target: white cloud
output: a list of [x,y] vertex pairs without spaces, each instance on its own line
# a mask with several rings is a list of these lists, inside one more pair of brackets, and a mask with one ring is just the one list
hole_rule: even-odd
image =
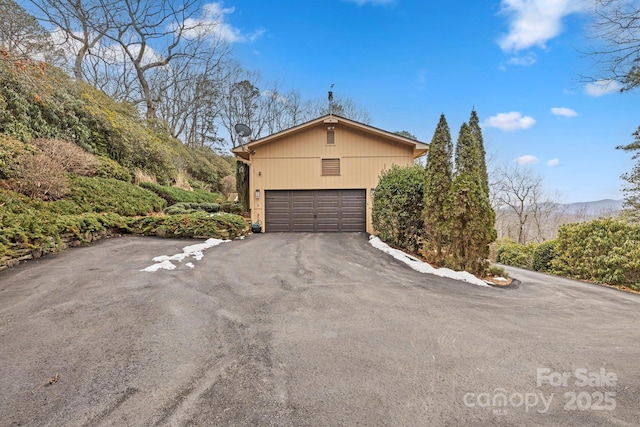
[[575,117],[579,115],[578,114],[575,110],[569,108],[561,107],[554,107],[552,108],[551,109],[551,113],[557,116],[571,117]]
[[599,80],[592,83],[588,83],[585,87],[585,91],[588,95],[596,97],[602,96],[611,93],[615,92],[620,90],[622,86],[617,82],[613,80]]
[[386,5],[395,3],[396,0],[342,0],[348,2],[355,3],[359,6],[366,5],[364,4],[381,5]]
[[522,56],[515,56],[509,59],[507,63],[509,65],[520,66],[525,67],[529,67],[535,64],[537,60],[537,56],[532,52]]
[[265,29],[259,29],[251,33],[245,34],[239,29],[231,25],[227,20],[227,16],[235,12],[235,7],[224,8],[224,2],[220,1],[203,5],[203,16],[199,19],[188,18],[184,23],[185,27],[192,29],[186,31],[186,35],[193,37],[210,35],[229,43],[252,42],[264,34]]
[[534,125],[537,122],[532,117],[526,116],[522,116],[522,114],[518,112],[509,112],[507,113],[500,113],[487,119],[484,123],[486,126],[500,129],[504,131],[514,131],[523,129],[527,129]]
[[509,16],[509,33],[501,38],[498,42],[502,50],[506,52],[515,52],[536,46],[544,47],[547,41],[559,35],[562,30],[562,19],[566,16],[577,12],[586,11],[588,0],[501,0],[501,12]]
[[550,167],[554,167],[559,165],[560,163],[560,161],[557,157],[546,162],[546,165]]
[[519,157],[514,160],[517,164],[522,165],[536,164],[539,163],[539,159],[536,157],[532,155],[524,155]]

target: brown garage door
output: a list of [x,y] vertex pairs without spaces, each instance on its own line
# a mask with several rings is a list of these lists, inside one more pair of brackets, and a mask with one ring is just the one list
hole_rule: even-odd
[[290,191],[274,190],[265,191],[266,223],[265,231],[270,232],[361,232],[366,230],[366,190],[294,190]]

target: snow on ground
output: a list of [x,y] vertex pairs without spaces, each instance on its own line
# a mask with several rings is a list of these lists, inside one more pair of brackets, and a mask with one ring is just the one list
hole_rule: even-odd
[[[230,240],[223,240],[211,238],[202,243],[196,244],[184,247],[182,253],[169,256],[164,255],[153,258],[156,263],[140,271],[154,272],[161,269],[170,270],[176,269],[176,265],[171,261],[176,261],[181,262],[190,257],[200,261],[204,256],[203,252],[207,249],[218,245],[222,243],[230,242]],[[193,269],[196,266],[190,262],[185,265]]]
[[370,244],[374,247],[392,256],[396,259],[408,265],[413,269],[422,273],[432,274],[441,277],[449,278],[466,282],[480,286],[489,286],[487,283],[468,272],[460,272],[445,268],[434,268],[429,264],[407,254],[399,250],[392,248],[377,237],[375,236],[370,236]]

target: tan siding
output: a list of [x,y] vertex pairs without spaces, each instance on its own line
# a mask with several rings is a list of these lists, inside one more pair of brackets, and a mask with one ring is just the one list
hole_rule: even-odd
[[[264,190],[333,189],[366,189],[367,199],[367,232],[374,232],[371,223],[371,202],[370,189],[376,187],[381,173],[393,165],[406,166],[413,164],[413,152],[411,147],[388,141],[380,136],[335,125],[335,144],[327,146],[326,125],[321,125],[285,136],[264,145],[255,147],[255,153],[251,157],[251,177],[250,181],[253,221],[261,220],[264,225]],[[322,158],[340,158],[340,176],[322,176]],[[261,198],[256,200],[254,196],[256,188],[261,190]]]

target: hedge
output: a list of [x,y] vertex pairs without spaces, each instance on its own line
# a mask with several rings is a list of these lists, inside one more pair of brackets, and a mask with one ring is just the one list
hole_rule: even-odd
[[509,240],[500,245],[497,250],[497,262],[504,264],[527,269],[533,269],[533,254],[538,244],[532,243],[525,246]]
[[640,225],[627,223],[623,221],[607,218],[584,223],[564,225],[560,227],[555,248],[557,255],[551,262],[552,272],[574,278],[615,285],[627,286],[636,290],[640,290]]

